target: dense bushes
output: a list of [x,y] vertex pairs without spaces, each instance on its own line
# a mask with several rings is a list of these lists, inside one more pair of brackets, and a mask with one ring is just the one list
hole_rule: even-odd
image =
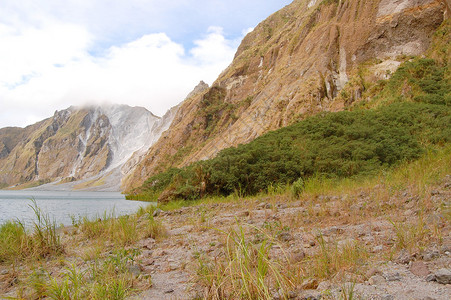
[[[198,162],[181,169],[172,169],[149,178],[140,189],[140,194],[128,198],[169,201],[175,199],[194,199],[209,195],[228,195],[236,192],[241,195],[252,195],[278,185],[291,184],[300,179],[315,175],[341,178],[345,177],[366,176],[405,160],[417,159],[429,144],[449,143],[451,136],[451,94],[450,73],[446,63],[439,63],[431,59],[416,58],[402,64],[388,81],[380,82],[380,93],[375,97],[384,101],[378,103],[393,103],[374,110],[358,110],[350,112],[324,113],[295,124],[264,135],[248,144],[222,150],[215,159]],[[226,92],[218,87],[204,97],[200,111],[205,119],[206,129],[213,128],[227,105],[223,101]]]
[[448,66],[440,66],[435,60],[426,58],[420,59],[417,58],[406,62],[398,68],[386,85],[382,97],[387,98],[397,97],[398,98],[405,98],[420,102],[435,104],[440,104],[451,105],[451,84],[449,74]]
[[199,162],[181,169],[171,169],[148,179],[141,189],[149,197],[156,200],[164,190],[164,200],[181,199],[194,199],[209,195],[228,195],[237,191],[243,195],[250,195],[267,190],[268,186],[290,184],[299,179],[319,174],[328,177],[351,177],[372,174],[383,168],[387,168],[398,162],[418,158],[427,144],[447,143],[451,138],[451,119],[449,106],[420,103],[397,103],[375,110],[365,110],[349,112],[324,113],[288,127],[263,135],[250,143],[221,151],[216,158]]

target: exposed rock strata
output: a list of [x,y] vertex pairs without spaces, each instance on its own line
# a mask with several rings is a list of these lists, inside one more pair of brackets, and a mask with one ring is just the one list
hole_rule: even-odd
[[[56,111],[53,117],[25,128],[6,128],[0,129],[0,182],[3,186],[36,182],[40,183],[59,182],[58,186],[47,186],[48,189],[74,188],[79,180],[85,180],[84,184],[77,186],[82,189],[88,188],[92,185],[102,185],[101,177],[111,177],[108,189],[119,190],[121,177],[120,172],[114,171],[120,169],[132,156],[136,152],[144,152],[157,141],[163,131],[167,129],[173,118],[176,108],[162,118],[157,117],[143,107],[131,107],[124,105],[113,105],[101,107],[77,108],[72,107],[61,111]],[[95,178],[91,183],[85,181],[91,178]],[[61,183],[71,183],[69,187]]]
[[324,111],[338,111],[363,98],[366,83],[388,78],[406,56],[422,54],[429,47],[432,35],[444,20],[449,2],[442,0],[426,0],[326,1],[296,0],[291,4],[274,14],[260,24],[244,38],[231,65],[223,72],[208,91],[189,98],[182,103],[170,128],[150,150],[128,178],[122,182],[126,190],[140,185],[148,176],[172,166],[183,166],[195,161],[213,157],[222,149],[251,141],[261,134],[290,124],[308,115]]

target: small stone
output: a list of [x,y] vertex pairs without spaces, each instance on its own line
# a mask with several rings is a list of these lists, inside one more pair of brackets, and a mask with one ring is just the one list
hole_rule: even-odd
[[242,212],[241,211],[240,216],[244,217],[248,217],[250,214],[251,213],[247,210]]
[[345,231],[342,229],[337,227],[337,226],[333,226],[327,229],[323,232],[323,235],[326,236],[332,235],[339,234],[343,233]]
[[144,259],[146,260],[142,260],[141,262],[143,266],[149,266],[154,264],[155,262],[155,260],[151,259]]
[[317,291],[322,292],[330,289],[331,287],[331,283],[328,281],[323,281],[321,282],[320,282],[317,288]]
[[451,270],[443,268],[435,272],[435,279],[438,283],[443,284],[451,284]]
[[143,248],[149,249],[150,250],[154,247],[155,243],[155,240],[152,238],[147,238],[149,239],[141,240],[139,243],[139,245]]
[[154,257],[160,257],[165,256],[169,253],[167,251],[160,249],[155,250],[152,254],[153,256]]
[[404,248],[399,255],[396,260],[397,263],[406,264],[408,264],[412,259],[412,258],[409,254]]
[[437,281],[436,280],[435,274],[430,274],[426,277],[425,281],[426,279],[426,283],[427,282]]
[[169,268],[171,271],[179,269],[179,265],[176,263],[169,263]]
[[371,270],[370,268],[366,274],[366,277],[369,278],[375,275],[381,275],[382,273],[378,268],[372,267]]
[[294,250],[291,256],[291,261],[296,263],[302,261],[305,257],[305,252],[301,249],[297,249],[295,250]]
[[288,232],[283,232],[278,235],[280,236],[278,236],[281,241],[286,242],[287,242],[293,239],[292,235]]
[[170,288],[172,289],[168,289],[163,292],[166,294],[173,293],[174,291],[174,289]]
[[424,277],[428,275],[430,273],[425,263],[421,261],[415,261],[414,263],[413,261],[410,267],[410,271],[415,275],[420,277]]
[[138,276],[141,275],[141,271],[142,271],[140,266],[138,265],[128,265],[127,268],[128,272],[136,277],[140,277]]
[[383,245],[380,245],[373,247],[372,252],[375,253],[383,251]]
[[393,274],[389,274],[385,275],[385,279],[388,281],[400,281],[401,279],[401,275],[398,273],[391,273]]
[[152,216],[155,217],[159,216],[162,212],[163,211],[159,208],[158,208],[153,212]]
[[305,290],[310,289],[315,289],[317,288],[319,284],[317,280],[313,278],[311,278],[306,280],[302,283],[301,288]]
[[428,252],[423,255],[423,260],[427,261],[431,261],[432,260],[439,257],[440,255],[441,254],[437,251],[430,251],[432,252]]
[[441,193],[437,190],[432,190],[431,193],[432,196],[437,195],[438,195]]
[[287,205],[285,204],[279,204],[278,203],[277,208],[282,209],[286,209],[287,207]]
[[451,252],[451,245],[443,245],[440,250],[441,250],[442,253]]
[[7,275],[9,273],[8,270],[2,270],[0,273],[0,275]]
[[385,283],[385,279],[380,275],[374,275],[370,277],[368,281],[370,285],[376,285]]
[[298,297],[296,296],[298,296],[296,292],[292,291],[289,291],[287,295],[288,297],[288,299],[294,299]]

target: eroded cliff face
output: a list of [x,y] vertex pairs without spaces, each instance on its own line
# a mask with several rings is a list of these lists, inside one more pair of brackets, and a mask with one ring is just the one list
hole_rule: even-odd
[[220,75],[211,88],[195,96],[190,97],[182,103],[169,129],[147,153],[123,182],[123,188],[129,190],[140,185],[149,176],[173,166],[183,166],[195,161],[213,157],[222,149],[251,141],[261,134],[290,124],[306,116],[323,111],[337,111],[365,98],[369,83],[389,77],[398,66],[411,55],[420,55],[428,49],[432,36],[448,14],[449,1],[441,0],[295,0],[292,4],[275,13],[260,24],[244,38],[231,65]]
[[[113,105],[111,106],[80,108],[71,108],[55,112],[54,116],[46,120],[25,128],[0,128],[0,183],[3,187],[17,184],[57,182],[61,184],[71,182],[71,185],[63,188],[69,188],[76,187],[79,181],[95,178],[91,185],[88,181],[78,187],[82,188],[88,188],[92,185],[101,185],[102,177],[108,177],[115,170],[119,170],[132,156],[136,151],[144,151],[157,141],[162,132],[167,129],[174,115],[168,114],[162,118],[157,117],[143,107],[131,107],[124,105]],[[119,190],[121,176],[116,176],[113,181],[109,183],[108,190]]]

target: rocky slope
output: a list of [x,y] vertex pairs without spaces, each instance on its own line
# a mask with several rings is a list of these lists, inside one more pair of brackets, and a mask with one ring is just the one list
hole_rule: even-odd
[[24,128],[6,128],[0,129],[0,181],[3,187],[20,184],[24,187],[57,181],[58,185],[46,186],[46,189],[88,188],[94,186],[98,188],[108,183],[107,190],[118,190],[122,175],[120,169],[130,158],[135,152],[144,151],[157,141],[163,131],[167,130],[177,108],[172,109],[168,114],[161,118],[154,115],[146,109],[141,107],[131,107],[124,105],[113,105],[109,106],[81,108],[71,107],[65,110],[56,111],[53,117]]
[[148,152],[145,157],[123,181],[123,188],[129,190],[140,185],[148,176],[172,166],[183,166],[195,161],[213,157],[224,148],[248,142],[265,132],[285,126],[305,117],[323,111],[335,111],[344,109],[354,103],[365,100],[371,92],[367,89],[373,82],[389,77],[398,66],[411,55],[420,55],[428,49],[433,34],[449,14],[450,2],[443,0],[378,0],[372,1],[346,0],[295,0],[292,4],[277,12],[264,21],[245,37],[236,54],[233,62],[205,92],[185,100],[181,105],[169,129]]

